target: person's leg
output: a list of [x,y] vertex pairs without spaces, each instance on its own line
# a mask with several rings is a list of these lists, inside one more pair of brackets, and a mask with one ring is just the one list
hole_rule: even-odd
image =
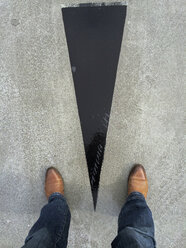
[[112,248],[155,248],[154,231],[154,225],[151,211],[147,205],[145,198],[147,196],[148,186],[147,180],[144,168],[140,165],[136,165],[132,170],[129,176],[128,187],[128,196],[127,200],[120,213],[118,221],[118,234],[112,243]]
[[43,207],[41,211],[40,217],[31,229],[25,241],[23,248],[54,248],[52,247],[59,248],[67,248],[69,225],[70,227],[70,219],[71,217],[69,208],[65,198],[63,197],[64,191],[64,186],[62,178],[59,172],[54,168],[49,168],[46,173],[45,190],[46,194],[48,198],[48,204]]

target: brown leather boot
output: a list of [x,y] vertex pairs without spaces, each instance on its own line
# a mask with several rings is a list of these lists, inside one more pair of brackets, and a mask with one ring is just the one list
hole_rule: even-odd
[[128,179],[128,195],[133,192],[139,192],[143,194],[145,198],[147,197],[148,187],[148,183],[146,174],[145,170],[143,166],[139,164],[136,164],[131,170]]
[[47,198],[53,193],[57,192],[62,194],[63,196],[64,194],[64,183],[61,175],[59,171],[54,167],[51,167],[47,169],[45,179],[45,191]]

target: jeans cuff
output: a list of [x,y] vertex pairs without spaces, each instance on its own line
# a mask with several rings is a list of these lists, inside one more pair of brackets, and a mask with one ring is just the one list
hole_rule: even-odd
[[48,202],[50,202],[54,200],[55,199],[60,199],[65,200],[65,198],[61,193],[57,192],[56,192],[52,194],[51,194],[48,200]]
[[132,192],[132,194],[131,192],[127,198],[127,201],[134,200],[134,199],[138,199],[145,200],[145,198],[143,194],[139,192]]

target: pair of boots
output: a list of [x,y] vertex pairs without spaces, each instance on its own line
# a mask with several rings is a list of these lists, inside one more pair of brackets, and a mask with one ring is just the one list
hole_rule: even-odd
[[[148,187],[148,183],[146,174],[145,170],[143,166],[139,164],[136,164],[132,169],[130,172],[128,179],[128,195],[133,192],[139,192],[144,195],[145,199],[147,197]],[[54,167],[49,167],[46,172],[45,183],[45,192],[48,199],[52,194],[57,192],[62,194],[63,196],[64,194],[64,183],[61,175],[59,171]]]
[[[118,234],[111,244],[112,248],[156,248],[156,243],[154,237],[154,225],[151,211],[147,205],[145,199],[147,195],[148,185],[146,174],[143,166],[138,164],[133,167],[128,178],[128,197],[120,212],[118,220]],[[66,248],[68,241],[68,234],[70,225],[71,213],[64,195],[64,183],[61,175],[57,169],[53,167],[49,167],[46,172],[45,185],[45,192],[49,202],[42,208],[40,216],[36,223],[32,227],[25,241],[24,248],[51,248],[55,247],[62,248]]]

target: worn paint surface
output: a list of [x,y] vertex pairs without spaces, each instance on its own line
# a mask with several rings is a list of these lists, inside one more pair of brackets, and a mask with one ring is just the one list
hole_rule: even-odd
[[94,209],[96,207],[101,169],[103,159],[110,113],[118,63],[123,32],[126,14],[126,6],[120,4],[111,6],[86,4],[79,7],[62,8],[63,17],[68,47],[72,70],[75,89],[80,119],[89,174],[94,204]]

